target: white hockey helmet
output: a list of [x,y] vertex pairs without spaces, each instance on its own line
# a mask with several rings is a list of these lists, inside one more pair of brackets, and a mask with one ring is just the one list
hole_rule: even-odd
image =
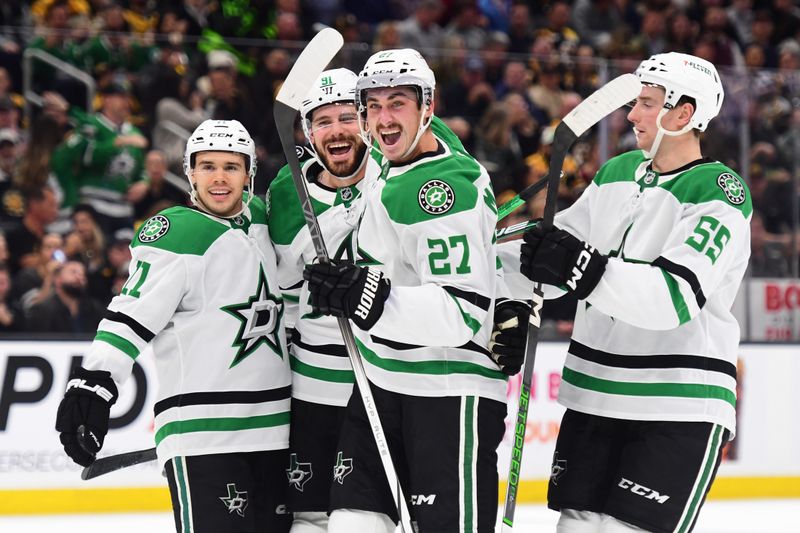
[[311,137],[311,126],[313,111],[323,106],[331,104],[350,104],[356,107],[355,95],[358,76],[349,69],[339,68],[325,71],[320,74],[306,98],[301,102],[300,111],[301,123],[304,134],[309,144],[311,155],[335,178],[344,180],[349,179],[359,172],[368,158],[368,151],[364,150],[364,155],[361,162],[352,174],[348,176],[338,176],[330,170],[319,155]]
[[[422,134],[430,123],[431,118],[424,119],[426,110],[433,104],[436,81],[434,74],[423,57],[418,51],[411,49],[397,49],[378,52],[372,55],[367,61],[359,75],[356,90],[356,95],[359,111],[363,118],[366,114],[366,91],[375,88],[405,86],[415,87],[422,112],[420,116],[420,122],[416,137],[407,153],[413,150]],[[371,138],[362,125],[362,134],[367,145],[371,145]]]
[[[190,198],[193,204],[204,211],[208,211],[198,199],[192,176],[192,170],[196,154],[202,152],[230,152],[242,154],[245,158],[250,182],[248,199],[245,205],[252,200],[253,183],[256,172],[257,161],[254,142],[250,135],[241,123],[235,120],[205,120],[196,128],[187,142],[183,160],[184,172],[190,183]],[[239,215],[244,209],[244,205],[242,210],[230,217]]]
[[724,90],[716,69],[713,64],[704,59],[683,53],[670,52],[654,55],[641,62],[636,72],[642,83],[662,86],[666,92],[664,107],[668,109],[674,108],[682,96],[692,97],[695,101],[695,111],[690,121],[690,127],[702,132],[706,129],[710,121],[719,114],[724,98]]

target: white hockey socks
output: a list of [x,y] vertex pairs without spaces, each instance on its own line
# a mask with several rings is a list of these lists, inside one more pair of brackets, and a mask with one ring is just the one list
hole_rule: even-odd
[[557,533],[644,533],[648,531],[621,521],[609,515],[587,511],[579,511],[571,509],[562,509],[557,526]]
[[382,533],[394,533],[396,529],[395,523],[385,514],[360,510],[342,509],[337,509],[331,513],[328,525],[328,533],[350,533],[359,532]]
[[290,533],[326,533],[328,526],[328,516],[326,512],[296,512],[293,516],[293,520]]

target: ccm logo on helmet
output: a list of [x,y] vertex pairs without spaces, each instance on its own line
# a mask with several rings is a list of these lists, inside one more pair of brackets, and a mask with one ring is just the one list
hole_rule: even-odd
[[209,134],[209,137],[223,137],[227,138],[229,137],[233,137],[233,133],[217,132],[213,132]]

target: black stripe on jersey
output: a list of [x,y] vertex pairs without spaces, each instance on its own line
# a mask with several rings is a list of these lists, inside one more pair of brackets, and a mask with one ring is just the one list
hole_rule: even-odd
[[304,280],[302,279],[295,284],[289,287],[280,287],[278,288],[282,291],[292,290],[301,288],[304,282]]
[[491,301],[491,299],[489,298],[474,292],[466,291],[450,286],[443,286],[442,288],[451,295],[466,301],[473,305],[478,307],[488,312]]
[[196,392],[172,396],[156,402],[153,413],[157,415],[170,408],[197,405],[244,404],[256,404],[289,399],[291,394],[291,386],[281,388],[256,391]]
[[[403,343],[371,335],[371,339],[374,343],[383,345],[395,350],[401,350],[422,349],[427,348],[426,346]],[[487,356],[491,355],[488,349],[481,347],[473,341],[469,341],[469,342],[456,348],[466,350],[477,352]]]
[[311,345],[304,343],[301,339],[300,333],[295,328],[292,338],[292,344],[305,350],[316,353],[327,355],[342,357],[348,357],[346,349],[344,345],[331,344],[319,345]]
[[612,367],[634,369],[659,368],[663,369],[672,368],[691,368],[718,372],[736,379],[737,375],[736,366],[729,362],[704,356],[690,355],[666,354],[619,355],[601,351],[584,345],[572,339],[568,350],[572,355],[591,362]]
[[670,261],[662,256],[660,256],[650,264],[656,267],[659,267],[672,274],[681,278],[689,284],[694,294],[699,308],[702,309],[706,302],[706,300],[699,282],[695,274],[689,268]]
[[109,312],[106,318],[109,320],[127,325],[133,332],[145,342],[150,342],[155,336],[155,334],[131,317],[120,312]]

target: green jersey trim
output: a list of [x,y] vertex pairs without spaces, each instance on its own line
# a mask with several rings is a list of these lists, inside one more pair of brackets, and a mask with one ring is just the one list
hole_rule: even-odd
[[662,268],[660,268],[668,288],[671,299],[679,320],[679,324],[681,325],[691,320],[691,317],[685,300],[680,290],[677,280],[669,273]]
[[482,376],[487,378],[504,380],[506,376],[499,372],[474,363],[463,361],[443,361],[439,360],[419,361],[408,361],[381,357],[356,339],[356,343],[364,359],[371,364],[386,371],[414,374],[439,375],[460,374],[470,374]]
[[326,382],[351,384],[355,382],[353,370],[342,370],[321,368],[313,366],[303,362],[293,355],[290,356],[290,364],[292,371],[304,376]]
[[462,468],[463,484],[464,488],[463,493],[463,504],[464,512],[463,531],[473,531],[474,527],[474,509],[473,504],[474,482],[473,475],[474,449],[475,445],[474,440],[474,436],[476,429],[474,426],[475,412],[475,397],[469,396],[461,400],[464,402],[463,437],[463,459]]
[[95,336],[95,340],[105,342],[118,349],[134,360],[139,356],[140,352],[135,346],[135,345],[126,339],[114,333],[100,330]]
[[[269,191],[271,206],[280,205],[279,209],[270,208],[268,215],[268,224],[271,239],[277,245],[290,245],[296,236],[306,224],[300,201],[291,173],[288,166],[284,166],[270,186]],[[309,195],[315,214],[318,216],[331,207]]]
[[599,170],[593,180],[595,184],[599,186],[619,182],[635,182],[635,171],[646,159],[640,149],[622,154],[621,154],[607,161]]
[[[223,234],[230,229],[229,225],[220,222],[195,210],[181,206],[176,206],[163,211],[143,223],[141,229],[136,235],[132,243],[131,247],[147,246],[185,255],[204,255],[210,246]],[[147,232],[152,228],[158,229],[157,233]]]
[[463,309],[456,297],[448,293],[448,294],[453,300],[456,304],[466,325],[471,329],[474,335],[480,330],[481,324],[478,320],[473,317]]
[[249,417],[229,417],[180,420],[167,423],[156,432],[155,439],[157,445],[166,438],[173,435],[210,431],[235,431],[268,428],[286,425],[290,424],[290,412],[286,411],[267,415],[261,415]]
[[702,384],[621,382],[603,379],[588,375],[571,369],[565,366],[562,373],[562,379],[576,387],[601,393],[628,396],[655,397],[659,396],[666,397],[706,399],[715,399],[725,401],[735,408],[736,402],[735,394],[730,390],[721,386]]
[[425,161],[387,179],[386,184],[381,192],[381,201],[391,220],[398,224],[409,225],[434,220],[472,209],[477,205],[478,193],[475,183],[481,175],[481,170],[476,161],[468,156],[452,152],[450,156]]

